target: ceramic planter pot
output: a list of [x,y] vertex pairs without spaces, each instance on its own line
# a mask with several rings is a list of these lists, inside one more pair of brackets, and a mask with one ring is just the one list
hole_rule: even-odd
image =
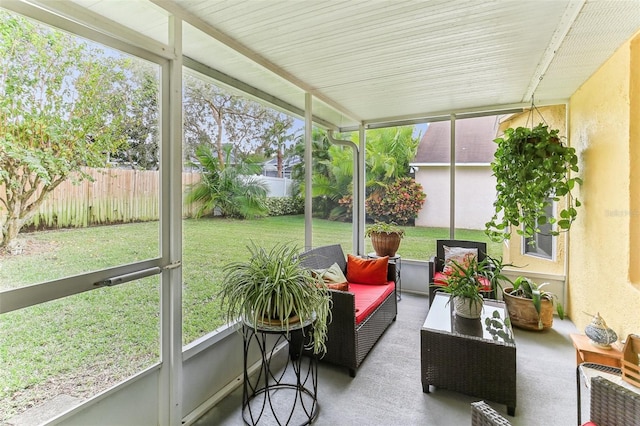
[[553,301],[543,299],[541,302],[541,311],[539,316],[531,299],[510,295],[514,288],[505,288],[503,292],[503,298],[508,310],[510,319],[513,326],[524,329],[536,331],[541,331],[551,328],[553,324]]
[[468,298],[464,297],[459,297],[455,296],[457,297],[453,297],[454,311],[456,315],[464,318],[471,319],[477,319],[481,316],[483,307],[483,303],[476,301],[472,301]]

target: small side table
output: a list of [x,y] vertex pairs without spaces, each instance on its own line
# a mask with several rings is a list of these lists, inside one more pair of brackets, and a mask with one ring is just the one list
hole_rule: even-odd
[[613,345],[610,349],[602,349],[590,343],[590,339],[585,335],[579,334],[570,334],[573,345],[576,350],[576,365],[579,365],[583,363],[594,363],[619,368],[621,367],[622,352]]
[[[244,320],[243,326],[244,360],[244,374],[242,416],[245,424],[254,426],[258,423],[284,425],[307,425],[312,423],[318,415],[319,406],[317,399],[317,360],[315,356],[302,355],[304,345],[310,344],[313,327],[312,321],[290,325],[288,331],[279,326],[261,325],[256,327]],[[272,370],[271,362],[277,348],[287,341],[289,345],[286,364],[282,370]],[[253,344],[257,345],[261,358],[259,371],[253,376],[248,375],[248,354]]]
[[[394,256],[389,256],[389,265],[394,266],[390,274],[392,277],[395,276],[395,280],[394,278],[396,288],[397,300],[400,301],[402,297],[401,293],[402,289],[401,276],[401,256],[397,254]],[[380,257],[374,252],[367,254],[367,258],[376,259]]]

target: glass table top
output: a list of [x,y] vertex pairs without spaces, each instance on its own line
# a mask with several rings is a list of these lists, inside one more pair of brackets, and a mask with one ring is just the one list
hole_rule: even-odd
[[469,319],[456,316],[453,310],[453,303],[449,303],[450,295],[443,293],[436,293],[432,304],[422,329],[427,329],[465,336],[476,337],[496,342],[512,344],[515,344],[513,333],[507,311],[504,302],[489,299],[485,299],[481,318],[477,319]]

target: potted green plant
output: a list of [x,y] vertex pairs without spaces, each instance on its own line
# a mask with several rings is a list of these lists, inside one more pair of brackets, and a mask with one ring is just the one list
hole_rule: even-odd
[[[550,232],[552,236],[569,230],[577,215],[577,208],[582,204],[570,193],[576,184],[581,185],[583,180],[576,176],[570,177],[569,172],[579,172],[578,159],[574,148],[565,145],[558,135],[559,130],[555,129],[550,130],[547,125],[541,123],[532,128],[522,127],[506,129],[503,137],[494,140],[498,145],[491,167],[496,180],[496,199],[494,203],[495,212],[491,220],[486,223],[486,233],[493,240],[499,242],[509,238],[512,226],[516,227],[516,232],[526,237],[531,237],[540,232],[539,226],[548,223],[557,225]],[[567,205],[559,211],[559,220],[554,216],[548,218],[545,209],[554,201],[559,201],[561,197],[566,197]]]
[[326,350],[325,343],[328,322],[330,318],[330,297],[329,292],[323,281],[314,277],[309,270],[301,265],[296,247],[285,244],[278,244],[269,250],[252,244],[248,247],[251,257],[246,261],[238,261],[227,264],[223,269],[225,277],[219,295],[219,300],[226,317],[229,322],[241,319],[256,328],[262,325],[278,325],[288,331],[293,323],[314,321],[312,340],[314,353],[322,353]]
[[511,283],[510,279],[503,274],[503,267],[514,265],[504,263],[501,258],[495,258],[488,255],[480,262],[474,255],[461,262],[452,259],[448,272],[445,285],[434,284],[439,289],[449,294],[454,302],[454,310],[456,314],[466,318],[480,318],[485,297],[490,294],[495,295],[502,287],[503,282]]
[[558,315],[560,319],[564,319],[564,309],[562,305],[558,300],[555,294],[543,289],[548,283],[537,284],[528,278],[521,276],[513,281],[513,287],[503,289],[503,297],[513,325],[523,329],[534,330],[544,330],[552,327],[553,323],[553,308],[555,304]]
[[395,256],[400,244],[401,240],[404,236],[404,230],[394,223],[376,222],[366,228],[365,235],[371,238],[372,245],[377,256]]
[[486,266],[487,259],[480,262],[480,264],[475,256],[469,258],[467,262],[458,262],[453,259],[450,263],[450,271],[448,272],[445,285],[437,285],[439,290],[450,295],[454,305],[454,312],[459,316],[466,318],[475,319],[480,318],[482,311],[484,300],[481,291],[483,284],[480,279],[482,275],[479,273],[480,269]]

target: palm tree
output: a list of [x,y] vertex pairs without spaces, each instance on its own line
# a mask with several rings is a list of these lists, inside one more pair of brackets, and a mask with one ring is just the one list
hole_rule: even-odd
[[201,181],[190,186],[185,197],[185,203],[198,203],[199,205],[194,214],[196,218],[216,212],[225,217],[247,218],[263,216],[267,213],[266,201],[267,189],[266,184],[253,175],[259,171],[259,165],[240,161],[236,164],[231,164],[230,145],[224,147],[225,162],[220,164],[218,154],[212,150],[209,146],[201,145],[196,150],[197,163],[193,163],[194,166],[199,167],[203,170]]
[[367,132],[367,153],[366,157],[367,169],[367,189],[369,194],[377,192],[399,179],[410,175],[410,168],[409,164],[415,157],[419,142],[418,138],[413,137],[413,126],[376,129]]
[[[331,145],[324,130],[314,127],[312,131],[311,143],[312,155],[312,188],[314,201],[313,204],[313,211],[324,218],[328,217],[330,212],[337,204],[329,197],[323,196],[321,187],[328,188],[327,191],[332,189],[334,180],[331,169],[329,149]],[[303,162],[293,166],[292,173],[292,179],[297,182],[300,196],[304,196],[305,192],[305,164]],[[305,146],[303,137],[299,137],[291,150],[292,154],[304,159],[305,150]]]
[[314,197],[322,197],[331,201],[331,209],[328,217],[332,220],[346,220],[350,219],[352,209],[353,179],[353,152],[350,148],[334,145],[329,147],[329,159],[323,161],[329,172],[326,176],[318,172],[313,174],[313,188],[312,193]]

